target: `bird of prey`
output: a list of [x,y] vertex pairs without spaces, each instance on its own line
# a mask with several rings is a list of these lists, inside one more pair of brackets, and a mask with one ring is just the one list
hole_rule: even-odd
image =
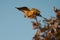
[[21,10],[24,14],[24,17],[29,18],[35,18],[37,16],[43,17],[40,15],[40,11],[38,9],[32,8],[31,10],[27,7],[19,7],[17,8],[20,12]]
[[32,8],[31,10],[27,7],[16,7],[18,10],[23,12],[24,13],[24,17],[28,18],[32,18],[36,19],[37,22],[37,20],[36,16],[40,16],[40,17],[45,18],[43,17],[42,16],[40,13],[41,13],[38,9]]

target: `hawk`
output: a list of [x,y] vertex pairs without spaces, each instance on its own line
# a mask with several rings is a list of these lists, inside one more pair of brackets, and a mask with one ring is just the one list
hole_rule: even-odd
[[41,13],[38,9],[32,8],[31,10],[27,7],[16,7],[18,10],[23,12],[24,13],[24,17],[27,18],[32,18],[30,19],[34,18],[36,21],[37,23],[37,19],[36,16],[42,17],[42,18],[47,19],[43,17],[42,16],[40,13]]
[[17,8],[20,12],[21,10],[24,14],[24,17],[29,18],[35,18],[37,16],[43,17],[40,15],[40,11],[38,9],[32,8],[31,10],[27,7],[19,7]]

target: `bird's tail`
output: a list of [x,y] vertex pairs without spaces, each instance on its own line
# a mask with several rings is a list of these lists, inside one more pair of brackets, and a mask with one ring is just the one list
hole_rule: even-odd
[[17,9],[21,11],[22,11],[22,8],[14,7]]

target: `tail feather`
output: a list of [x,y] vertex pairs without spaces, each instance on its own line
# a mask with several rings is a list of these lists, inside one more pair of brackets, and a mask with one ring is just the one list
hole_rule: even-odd
[[29,8],[25,7],[16,7],[18,10],[23,11],[23,10],[30,11]]
[[18,10],[22,11],[24,9],[16,7]]

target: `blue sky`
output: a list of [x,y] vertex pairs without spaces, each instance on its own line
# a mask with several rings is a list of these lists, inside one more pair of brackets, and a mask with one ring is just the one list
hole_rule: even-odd
[[[19,7],[26,6],[30,8],[36,8],[41,11],[41,15],[42,15],[47,18],[51,18],[49,17],[52,16],[54,17],[55,15],[53,10],[53,6],[56,6],[59,10],[60,8],[60,0],[0,0],[0,40],[32,40],[32,38],[35,33],[35,32],[32,28],[32,27],[31,23],[29,19],[24,18],[24,16],[22,12],[17,10],[15,7]],[[39,20],[41,19],[40,17]]]

